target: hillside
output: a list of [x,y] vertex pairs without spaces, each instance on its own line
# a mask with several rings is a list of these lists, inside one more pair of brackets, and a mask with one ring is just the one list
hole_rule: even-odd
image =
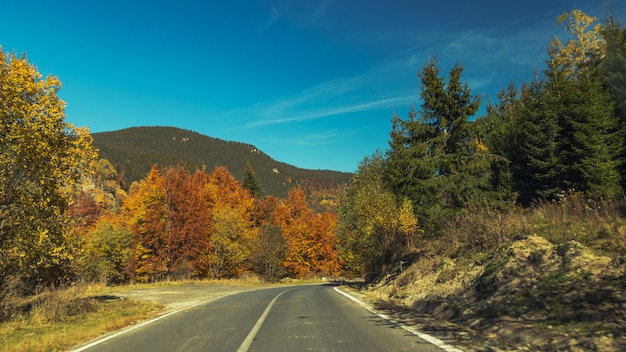
[[379,305],[399,316],[397,320],[417,324],[422,330],[443,333],[451,343],[462,346],[465,351],[527,350],[532,351],[626,351],[626,209],[624,201],[594,201],[579,193],[562,194],[558,201],[537,203],[531,208],[514,207],[498,213],[487,209],[478,209],[450,218],[439,237],[424,238],[413,253],[360,291]]
[[532,351],[623,351],[626,346],[626,298],[623,294],[626,283],[626,267],[608,257],[595,254],[593,250],[574,240],[557,246],[537,234],[513,242],[501,250],[490,253],[473,262],[457,258],[420,257],[403,272],[392,275],[363,291],[367,298],[398,320],[443,338],[467,351],[527,350]]
[[246,162],[250,162],[266,195],[285,197],[290,188],[298,184],[313,183],[321,187],[333,188],[348,182],[352,174],[327,170],[312,170],[302,169],[275,160],[252,145],[243,143],[226,141],[202,135],[192,131],[169,127],[136,127],[123,130],[93,134],[94,144],[99,150],[100,156],[110,161],[128,184],[144,178],[152,166],[156,164],[161,168],[183,165],[192,170],[205,168],[209,172],[218,166],[225,166],[236,179],[242,180]]

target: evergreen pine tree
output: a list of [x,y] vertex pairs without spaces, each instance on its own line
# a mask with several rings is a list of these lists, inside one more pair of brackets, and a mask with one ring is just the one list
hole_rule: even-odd
[[618,158],[624,145],[619,134],[620,121],[615,112],[615,107],[610,94],[605,88],[600,77],[581,78],[576,82],[572,82],[568,93],[575,99],[562,105],[568,110],[563,115],[564,119],[571,119],[563,124],[573,124],[571,147],[573,159],[571,164],[563,163],[566,170],[570,169],[574,175],[580,175],[580,184],[565,185],[585,192],[591,197],[614,197],[621,194],[620,179],[618,168]]
[[621,117],[622,123],[626,123],[626,28],[624,28],[612,18],[607,21],[605,29],[602,32],[606,47],[606,55],[602,61],[601,68],[607,84],[617,108],[618,115]]
[[[618,157],[622,150],[623,142],[619,134],[620,122],[609,90],[607,89],[597,64],[598,60],[591,56],[582,68],[571,72],[556,60],[552,60],[546,73],[547,82],[544,97],[545,103],[542,109],[552,115],[551,120],[557,121],[559,128],[557,143],[557,169],[558,185],[562,191],[572,190],[583,191],[593,197],[613,197],[621,194]],[[556,195],[552,193],[544,196]]]
[[[626,146],[626,29],[610,17],[602,33],[606,46],[606,54],[601,64],[601,69],[616,108],[616,115],[619,116],[621,127],[619,132],[622,143]],[[621,185],[622,189],[626,188],[626,147],[620,151],[620,162],[618,166],[621,180]]]
[[[624,146],[624,120],[619,118],[615,106],[620,102],[620,87],[625,87],[626,67],[625,52],[626,34],[609,20],[609,29],[602,30],[601,26],[592,26],[594,19],[579,11],[572,11],[561,16],[558,23],[566,23],[566,29],[570,32],[571,40],[564,44],[555,38],[550,48],[548,66],[543,79],[525,85],[518,92],[511,88],[500,93],[500,104],[489,108],[487,118],[480,123],[486,131],[486,142],[493,152],[500,153],[509,160],[513,181],[513,188],[522,204],[529,205],[533,200],[554,198],[559,192],[571,190],[582,191],[593,197],[613,197],[621,193],[620,180],[626,172],[626,165],[622,164],[621,176],[619,166],[625,155]],[[600,35],[605,38],[606,44],[601,40]]]
[[476,124],[470,122],[469,118],[477,112],[480,105],[480,99],[472,95],[467,85],[461,82],[463,67],[458,64],[451,70],[447,84],[439,75],[439,69],[435,60],[427,62],[420,74],[422,105],[418,115],[412,109],[406,121],[394,116],[387,157],[386,181],[396,195],[408,197],[413,203],[420,219],[425,226],[433,225],[447,212],[484,201],[493,196],[493,190],[491,166],[492,161],[478,137]]
[[247,160],[244,171],[242,183],[242,188],[247,189],[254,198],[258,198],[263,196],[263,191],[256,174],[250,162]]
[[515,122],[512,127],[515,134],[508,158],[511,162],[511,168],[513,175],[513,190],[518,193],[520,203],[527,205],[534,201],[556,193],[560,190],[557,168],[558,161],[557,154],[557,144],[560,128],[554,114],[549,111],[543,101],[545,88],[542,82],[536,81],[523,87],[520,94],[520,100],[516,112]]
[[511,83],[507,89],[503,90],[498,93],[498,103],[487,106],[487,114],[476,121],[480,124],[484,142],[490,152],[502,156],[509,157],[511,147],[515,142],[516,132],[514,128],[515,118],[519,103],[519,97],[520,93],[516,87]]

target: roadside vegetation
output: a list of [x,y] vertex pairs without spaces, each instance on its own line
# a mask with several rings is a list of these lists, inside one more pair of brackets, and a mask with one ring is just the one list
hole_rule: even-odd
[[444,226],[447,236],[423,243],[405,262],[403,271],[397,266],[361,289],[369,299],[387,309],[393,307],[456,324],[459,328],[492,340],[495,348],[505,349],[597,351],[621,351],[626,345],[626,239],[626,222],[623,202],[592,202],[581,193],[562,195],[558,201],[544,202],[528,209],[516,206],[505,212],[475,211],[449,219]]
[[65,123],[64,102],[56,96],[62,84],[56,77],[43,77],[25,57],[2,53],[0,60],[0,347],[7,350],[61,349],[160,312],[163,306],[110,297],[111,287],[182,280],[230,280],[247,277],[270,283],[288,279],[355,277],[368,279],[365,291],[372,299],[449,321],[499,341],[506,347],[546,350],[624,350],[626,346],[626,203],[624,195],[626,180],[626,30],[611,17],[603,24],[575,9],[557,19],[571,36],[565,43],[556,37],[550,45],[546,70],[520,87],[510,86],[488,104],[485,116],[477,116],[482,100],[462,81],[463,67],[459,62],[443,78],[436,58],[425,63],[420,74],[420,107],[405,118],[393,116],[388,150],[365,157],[344,189],[335,184],[295,183],[284,199],[265,194],[251,163],[246,164],[241,183],[224,167],[191,171],[180,165],[154,165],[144,178],[129,185],[108,160],[99,158],[88,130]]
[[[406,118],[394,117],[388,150],[364,159],[339,204],[339,235],[346,270],[369,277],[364,292],[380,304],[445,320],[500,343],[499,349],[623,351],[626,347],[626,204],[623,191],[626,184],[626,151],[624,140],[626,133],[626,30],[611,17],[603,24],[575,9],[557,19],[571,35],[566,42],[555,37],[550,46],[546,70],[533,81],[519,87],[511,86],[499,94],[499,102],[488,104],[486,116],[475,118],[481,100],[461,81],[463,68],[458,64],[450,70],[447,80],[441,76],[436,59],[426,63],[419,75],[421,82],[421,107]],[[404,204],[412,206],[414,219],[400,216]]]
[[115,288],[92,284],[45,290],[41,293],[26,297],[5,297],[3,304],[12,306],[12,316],[0,323],[0,351],[61,351],[76,347],[78,343],[88,341],[97,337],[120,329],[155,315],[163,311],[164,307],[157,303],[124,299],[111,293]]

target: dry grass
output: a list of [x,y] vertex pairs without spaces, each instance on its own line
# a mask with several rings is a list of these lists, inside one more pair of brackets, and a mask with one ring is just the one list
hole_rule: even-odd
[[504,210],[481,208],[468,209],[464,213],[448,218],[443,225],[442,237],[429,242],[424,249],[433,253],[442,254],[456,258],[473,258],[478,255],[506,247],[513,241],[535,234],[545,238],[554,244],[563,244],[573,240],[593,249],[602,254],[622,262],[626,261],[626,202],[617,200],[604,201],[587,199],[583,193],[573,192],[561,195],[557,201],[538,203],[528,210],[514,205]]
[[[79,285],[58,289],[46,290],[34,296],[25,298],[7,297],[2,302],[5,311],[10,311],[11,318],[0,324],[0,352],[9,351],[51,351],[68,350],[76,345],[157,315],[164,311],[165,307],[161,304],[122,298],[112,293],[120,294],[131,290],[194,284],[208,284],[253,287],[269,286],[262,279],[255,275],[245,275],[237,279],[221,280],[168,280],[146,284],[135,284],[111,287],[97,284]],[[281,284],[302,284],[323,282],[319,279],[294,280]]]
[[617,351],[626,349],[626,221],[623,201],[590,201],[581,193],[562,194],[558,201],[540,203],[529,209],[515,207],[502,211],[487,209],[475,209],[447,219],[441,237],[423,241],[413,264],[402,273],[395,273],[372,287],[366,294],[374,301],[381,301],[461,324],[507,344],[508,348],[524,346],[539,350],[573,350],[595,346],[598,350]]
[[530,212],[525,220],[527,224],[532,224],[532,232],[544,237],[553,243],[560,244],[574,240],[616,260],[622,260],[626,251],[626,221],[624,217],[625,203],[616,201],[599,201],[587,199],[582,193],[562,194],[558,202],[546,203],[539,204]]
[[37,295],[26,299],[13,299],[13,305],[15,312],[12,319],[0,324],[0,351],[48,351],[67,350],[82,341],[87,341],[109,332],[114,331],[144,319],[154,316],[163,310],[163,306],[149,302],[140,302],[108,295],[111,289],[100,285],[77,286],[61,289],[48,290]]

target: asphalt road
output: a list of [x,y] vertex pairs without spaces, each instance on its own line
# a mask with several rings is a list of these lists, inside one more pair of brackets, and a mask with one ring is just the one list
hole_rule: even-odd
[[154,322],[94,345],[86,350],[90,352],[111,351],[119,352],[130,351],[239,351],[384,351],[442,351],[439,348],[369,311],[335,291],[333,285],[299,286],[271,288],[245,292],[227,296],[189,308],[181,312],[167,316]]

